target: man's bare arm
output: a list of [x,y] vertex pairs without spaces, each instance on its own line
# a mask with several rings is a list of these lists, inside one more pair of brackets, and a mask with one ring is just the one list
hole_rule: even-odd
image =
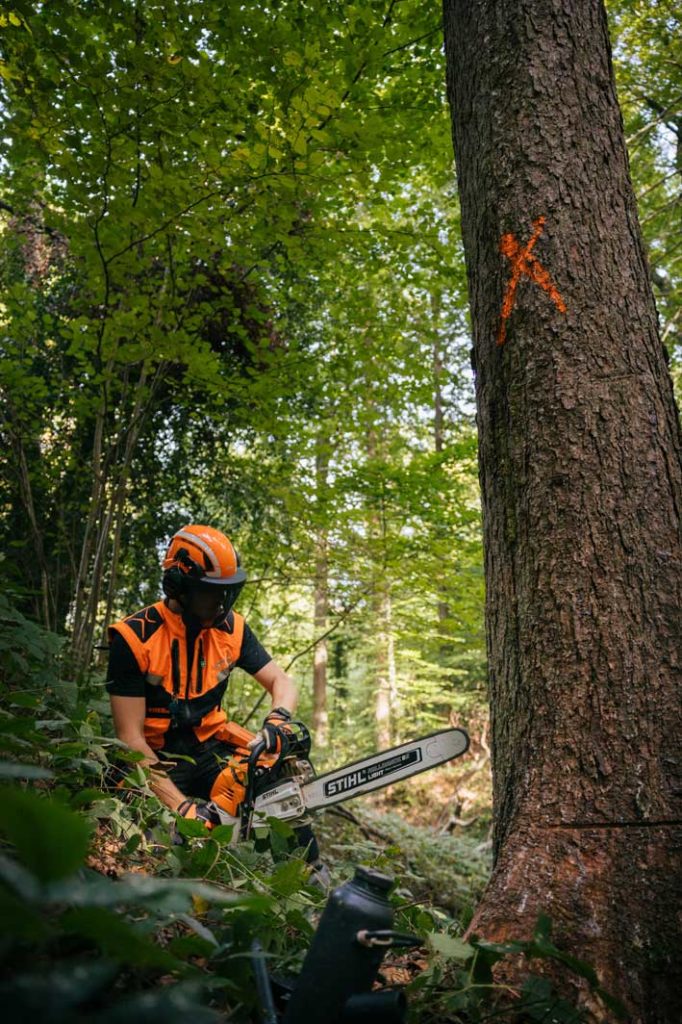
[[273,659],[268,662],[264,667],[254,674],[254,678],[270,693],[272,701],[272,707],[283,707],[293,713],[297,703],[297,688],[293,680]]
[[[297,689],[295,683],[273,659],[268,662],[264,667],[254,674],[254,678],[271,694],[271,708],[277,708],[281,707],[293,713],[297,702]],[[262,737],[262,733],[258,732],[254,738],[247,746],[251,749]]]
[[[147,766],[158,763],[157,756],[147,743],[144,736],[145,698],[114,695],[110,695],[113,719],[117,738],[127,745],[131,750],[142,752],[145,756],[141,764]],[[157,797],[171,809],[176,810],[186,797],[170,779],[155,771],[150,782],[150,787]]]

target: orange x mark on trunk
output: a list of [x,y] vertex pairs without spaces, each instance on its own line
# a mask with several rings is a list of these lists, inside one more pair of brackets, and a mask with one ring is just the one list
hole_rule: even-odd
[[511,233],[503,234],[500,241],[500,252],[511,260],[512,274],[507,286],[502,305],[501,318],[497,336],[497,345],[504,345],[506,334],[506,322],[512,312],[517,286],[522,275],[526,275],[548,293],[561,313],[566,313],[566,307],[549,274],[531,251],[543,230],[546,217],[542,216],[533,221],[534,232],[523,249]]

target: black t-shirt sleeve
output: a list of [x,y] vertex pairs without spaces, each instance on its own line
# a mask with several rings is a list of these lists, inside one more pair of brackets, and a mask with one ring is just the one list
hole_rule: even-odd
[[112,638],[110,646],[106,688],[111,695],[145,697],[145,677],[140,671],[134,655],[128,644],[120,633],[112,631]]
[[244,624],[244,631],[240,655],[235,664],[253,676],[259,671],[273,658],[270,654],[260,643],[246,622]]

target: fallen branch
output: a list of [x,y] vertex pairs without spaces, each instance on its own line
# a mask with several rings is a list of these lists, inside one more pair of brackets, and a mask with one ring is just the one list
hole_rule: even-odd
[[383,842],[392,843],[392,838],[379,830],[362,822],[351,812],[344,808],[338,807],[332,807],[327,810],[327,813],[340,817],[356,825],[367,839],[377,838]]

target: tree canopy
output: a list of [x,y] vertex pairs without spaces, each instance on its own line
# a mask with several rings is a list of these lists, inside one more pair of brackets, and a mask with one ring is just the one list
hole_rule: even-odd
[[[71,632],[75,666],[88,667],[107,620],[155,597],[162,544],[184,520],[209,521],[233,535],[254,582],[245,593],[251,616],[276,655],[290,658],[315,644],[311,604],[316,545],[324,534],[328,552],[330,656],[341,715],[347,698],[345,672],[354,676],[361,708],[372,679],[377,634],[398,639],[393,648],[403,718],[432,721],[483,697],[482,564],[466,294],[438,12],[413,2],[242,5],[221,11],[203,3],[80,3],[17,4],[2,16],[2,281],[3,533],[7,574],[26,608],[55,630]],[[679,262],[673,219],[679,195],[679,98],[675,72],[678,42],[671,5],[610,4],[621,99],[666,340],[676,372],[679,361]],[[315,473],[315,452],[327,451],[325,480]],[[302,679],[311,657],[308,649],[295,666]]]
[[[485,592],[470,321],[439,9],[413,0],[285,1],[217,5],[196,0],[12,0],[0,12],[0,457],[1,621],[8,690],[21,690],[28,672],[51,697],[18,697],[6,746],[10,756],[40,757],[66,793],[67,766],[81,785],[93,781],[84,750],[97,749],[106,716],[102,646],[107,623],[159,597],[160,560],[171,533],[187,522],[207,522],[231,535],[250,577],[238,605],[262,642],[300,684],[302,718],[312,717],[314,657],[324,644],[329,741],[319,752],[320,765],[459,719],[480,736],[486,710]],[[680,202],[682,183],[682,31],[674,0],[609,0],[607,5],[621,112],[663,338],[679,404],[682,393]],[[229,693],[230,714],[244,721],[262,690],[244,675]],[[270,932],[302,925],[294,907],[268,906]],[[57,754],[26,721],[37,707],[54,723]],[[193,852],[183,865],[168,858],[168,872],[203,875],[208,855]],[[22,846],[21,816],[35,812],[18,798],[9,832]],[[48,828],[72,830],[76,864],[84,835],[57,814]],[[479,955],[476,978],[489,980],[491,951]],[[188,894],[172,890],[168,905],[185,913]],[[39,667],[61,652],[61,675]],[[130,853],[142,842],[145,822],[136,821]],[[457,964],[473,954],[443,943]],[[472,844],[465,852],[479,871],[481,851]],[[286,874],[276,882],[293,894],[297,882]],[[534,949],[552,945],[542,925]],[[481,821],[484,844],[490,810]]]

